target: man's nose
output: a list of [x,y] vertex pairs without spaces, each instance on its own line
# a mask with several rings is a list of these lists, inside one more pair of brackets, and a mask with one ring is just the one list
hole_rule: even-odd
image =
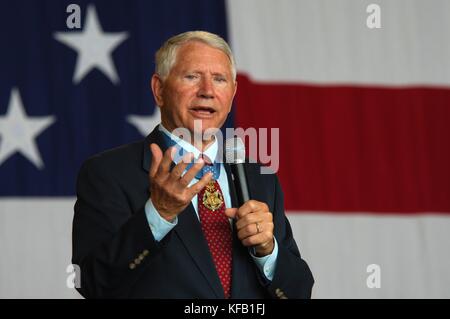
[[212,82],[212,80],[207,78],[203,78],[201,82],[200,81],[200,86],[198,92],[198,96],[204,98],[214,98],[214,88]]

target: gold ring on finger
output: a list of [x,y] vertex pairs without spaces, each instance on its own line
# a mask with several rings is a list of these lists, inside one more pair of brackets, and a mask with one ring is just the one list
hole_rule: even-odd
[[256,225],[257,233],[260,233],[261,231],[260,226],[258,222],[256,222],[255,225]]

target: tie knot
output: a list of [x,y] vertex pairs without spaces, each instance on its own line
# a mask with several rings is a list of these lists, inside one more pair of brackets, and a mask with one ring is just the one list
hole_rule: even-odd
[[220,175],[220,165],[219,163],[215,163],[206,155],[202,153],[198,156],[204,160],[205,164],[201,170],[200,170],[196,176],[197,179],[202,179],[203,175],[209,172],[213,173],[213,179],[218,180],[218,179]]

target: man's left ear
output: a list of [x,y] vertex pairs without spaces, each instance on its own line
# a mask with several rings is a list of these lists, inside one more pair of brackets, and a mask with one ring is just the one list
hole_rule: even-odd
[[162,90],[163,86],[163,82],[159,75],[155,74],[153,74],[151,81],[151,87],[155,101],[158,106],[163,106]]

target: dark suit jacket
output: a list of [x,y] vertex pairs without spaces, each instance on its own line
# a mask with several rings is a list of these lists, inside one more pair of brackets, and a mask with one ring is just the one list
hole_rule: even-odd
[[[157,127],[145,140],[119,147],[99,154],[87,160],[80,170],[77,183],[77,198],[73,223],[73,251],[72,262],[79,265],[81,270],[81,287],[77,289],[86,298],[224,298],[224,294],[197,216],[191,203],[179,216],[177,225],[159,242],[155,241],[146,218],[144,207],[149,197],[149,181],[148,172],[151,162],[150,143],[157,143],[163,150],[167,147]],[[299,251],[293,238],[290,225],[284,214],[283,195],[276,175],[261,175],[257,164],[245,164],[250,193],[253,199],[267,203],[273,215],[275,236],[279,246],[277,265],[272,283],[267,281],[257,268],[248,251],[237,238],[235,228],[233,232],[233,249],[232,298],[310,298],[314,280],[306,262],[301,259]],[[232,190],[231,195],[233,207],[236,207],[236,195]],[[231,182],[230,167],[224,163],[228,177]]]

